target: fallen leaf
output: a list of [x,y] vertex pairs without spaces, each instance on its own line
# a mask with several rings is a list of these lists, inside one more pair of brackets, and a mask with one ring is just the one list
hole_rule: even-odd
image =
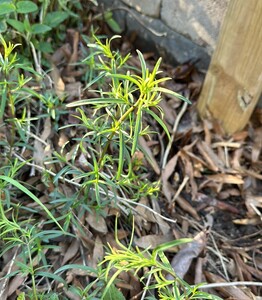
[[200,153],[204,158],[205,161],[208,165],[210,169],[211,170],[215,172],[222,171],[224,171],[224,165],[223,163],[215,153],[211,147],[209,147],[207,143],[203,141],[199,141],[197,144],[197,147]]
[[64,265],[73,258],[75,257],[79,250],[80,244],[78,240],[76,239],[74,239],[70,244],[65,253],[62,263],[62,265]]
[[145,137],[139,136],[139,144],[145,154],[146,157],[149,163],[150,164],[157,175],[160,175],[160,169],[156,160],[150,148],[151,147],[148,147],[147,143],[144,138]]
[[222,174],[217,173],[219,174],[207,175],[205,176],[210,180],[225,184],[240,184],[240,185],[244,184],[244,181],[241,175]]
[[[186,244],[174,257],[171,262],[171,266],[173,267],[174,271],[177,275],[179,277],[183,279],[189,268],[191,264],[193,259],[198,257],[205,249],[207,241],[208,233],[206,230],[202,231],[195,236],[192,242]],[[172,276],[168,274],[166,278],[168,279],[166,280],[172,280],[173,278]]]
[[57,96],[61,99],[64,97],[65,87],[65,85],[60,75],[60,73],[57,67],[53,64],[52,65],[52,69],[50,75],[53,81],[54,85],[54,89]]
[[97,234],[95,241],[95,247],[94,245],[92,260],[93,258],[94,266],[98,267],[97,266],[97,264],[102,261],[102,260],[104,256],[104,246],[102,241],[100,237]]
[[150,235],[146,235],[139,238],[135,238],[134,241],[136,245],[137,246],[143,249],[150,248],[150,249],[154,249],[155,248],[161,244],[169,242],[175,239],[171,233],[167,235],[156,235],[154,234]]
[[108,230],[106,222],[104,218],[100,215],[99,215],[92,211],[90,214],[89,212],[86,218],[87,223],[95,230],[100,233],[105,234],[107,234]]
[[182,196],[179,195],[176,200],[176,201],[181,208],[185,211],[187,212],[193,217],[197,220],[200,220],[201,219],[196,210],[196,209],[191,206],[189,202],[185,200]]
[[[222,287],[224,286],[213,288],[218,291],[225,297],[230,297],[230,299],[243,300],[251,300],[239,287],[232,285],[233,286]],[[208,281],[208,282],[215,283],[226,283],[226,280],[219,276],[207,271],[204,271],[204,273]]]

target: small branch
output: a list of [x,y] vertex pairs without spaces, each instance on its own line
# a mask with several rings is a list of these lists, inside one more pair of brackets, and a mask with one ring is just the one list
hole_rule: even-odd
[[[112,197],[112,198],[116,198],[121,203],[126,205],[128,203],[133,205],[140,206],[146,209],[155,215],[156,215],[165,220],[172,223],[176,223],[176,220],[173,220],[163,216],[159,213],[155,212],[153,209],[133,200],[128,199],[120,197],[116,195],[111,191],[105,192],[104,190],[100,189],[100,193],[103,195],[108,195]],[[51,175],[55,177],[57,174],[41,166],[31,163],[27,161],[19,155],[15,153],[14,152],[15,157],[16,157],[27,165],[35,168],[42,172],[46,172]],[[82,187],[82,185],[66,178],[62,176],[59,176],[59,180],[66,182],[80,188]]]
[[221,287],[238,286],[261,286],[262,288],[262,282],[255,282],[245,281],[242,281],[238,282],[232,282],[216,283],[206,284],[200,287],[202,289],[217,288]]

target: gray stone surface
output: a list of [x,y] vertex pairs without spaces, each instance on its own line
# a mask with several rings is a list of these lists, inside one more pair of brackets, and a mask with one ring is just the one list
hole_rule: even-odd
[[182,63],[191,59],[196,60],[198,67],[207,69],[217,38],[227,5],[230,0],[98,0],[98,3],[103,3],[109,9],[113,8],[114,17],[123,29],[123,34],[128,34],[135,30],[138,35],[138,42],[136,46],[142,50],[156,50],[160,56],[172,62]]
[[122,0],[124,3],[133,8],[137,10],[137,11],[150,17],[157,18],[161,17],[160,16],[160,10],[161,0]]
[[[195,44],[191,41],[183,36],[173,31],[165,25],[159,20],[153,20],[145,16],[140,16],[142,23],[143,21],[144,26],[142,26],[136,22],[132,15],[128,14],[127,13],[126,18],[128,32],[134,31],[138,32],[140,39],[139,37],[138,41],[136,45],[139,49],[146,51],[151,51],[156,50],[159,56],[163,57],[167,61],[173,63],[183,63],[189,60],[195,61],[197,66],[204,69],[207,69],[210,59],[209,55],[205,49]],[[138,16],[135,11],[134,14]]]
[[177,32],[187,37],[199,45],[207,48],[210,50],[214,49],[219,32],[220,26],[224,16],[229,0],[162,0],[161,15],[162,21],[172,29]]

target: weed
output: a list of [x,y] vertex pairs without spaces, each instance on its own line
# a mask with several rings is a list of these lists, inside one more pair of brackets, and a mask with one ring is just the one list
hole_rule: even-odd
[[[169,93],[187,102],[188,100],[174,92],[159,86],[170,78],[158,78],[161,59],[158,60],[153,70],[150,73],[142,54],[139,50],[138,55],[141,66],[141,75],[132,74],[132,70],[128,65],[129,54],[123,58],[118,51],[111,50],[111,42],[120,36],[114,36],[103,44],[99,39],[95,37],[96,43],[87,45],[92,49],[94,49],[88,59],[93,62],[96,61],[96,68],[98,75],[92,80],[92,84],[102,81],[110,88],[110,92],[102,88],[96,91],[101,97],[90,99],[85,99],[73,102],[67,105],[67,107],[82,107],[77,109],[78,114],[77,118],[81,120],[81,124],[87,132],[82,138],[79,144],[79,148],[92,162],[88,164],[91,172],[77,174],[74,180],[83,179],[82,187],[93,193],[94,200],[99,207],[103,206],[100,192],[101,188],[107,196],[109,188],[114,194],[118,194],[118,189],[124,191],[135,200],[144,195],[150,195],[158,191],[158,183],[151,183],[147,179],[143,179],[144,173],[135,172],[135,154],[139,147],[139,137],[151,134],[149,127],[143,127],[143,119],[145,114],[152,118],[159,124],[169,137],[169,133],[162,119],[162,110],[158,105],[161,100],[161,93]],[[95,116],[88,116],[83,106],[93,106],[95,110]],[[62,127],[65,128],[72,125]]]

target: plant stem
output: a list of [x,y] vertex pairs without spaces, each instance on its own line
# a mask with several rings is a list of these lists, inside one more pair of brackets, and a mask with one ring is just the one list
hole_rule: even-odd
[[123,121],[127,118],[129,114],[133,112],[138,105],[140,104],[141,100],[142,97],[140,96],[137,102],[132,106],[120,117],[118,121],[115,122],[116,126],[111,130],[113,130],[111,133],[105,146],[103,149],[102,153],[98,162],[99,170],[101,167],[102,161],[106,153],[111,142],[113,137]]

